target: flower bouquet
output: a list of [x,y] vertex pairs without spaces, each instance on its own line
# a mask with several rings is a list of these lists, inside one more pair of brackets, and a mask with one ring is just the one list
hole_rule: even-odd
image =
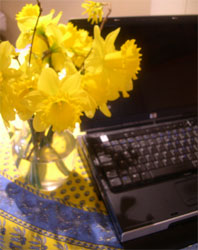
[[[36,5],[28,4],[15,16],[20,32],[19,36],[16,42],[16,48],[7,41],[0,42],[0,113],[6,126],[18,116],[23,122],[27,121],[23,133],[27,146],[20,145],[21,141],[14,142],[17,155],[32,162],[26,177],[29,183],[37,187],[42,187],[39,171],[43,171],[45,167],[38,164],[38,162],[46,163],[48,157],[53,162],[59,161],[58,168],[64,175],[68,175],[68,169],[58,160],[67,155],[73,150],[70,147],[67,153],[64,144],[61,150],[52,146],[54,136],[57,132],[59,140],[63,136],[66,141],[70,140],[69,145],[75,144],[71,134],[75,127],[76,123],[80,123],[82,115],[93,119],[97,108],[106,116],[110,117],[111,113],[106,104],[110,101],[114,101],[121,96],[129,97],[128,92],[133,89],[133,82],[140,68],[141,55],[134,39],[128,40],[121,46],[120,50],[116,50],[114,44],[120,29],[116,29],[103,38],[101,32],[111,11],[109,4],[86,1],[82,5],[89,17],[90,25],[97,23],[93,27],[93,37],[85,30],[79,29],[70,22],[65,24],[59,23],[62,12],[55,16],[53,9],[48,15],[42,15],[42,7],[38,0]],[[107,7],[108,11],[103,19],[103,9]],[[64,131],[71,131],[67,136],[65,136]],[[21,161],[17,159],[17,167]]]

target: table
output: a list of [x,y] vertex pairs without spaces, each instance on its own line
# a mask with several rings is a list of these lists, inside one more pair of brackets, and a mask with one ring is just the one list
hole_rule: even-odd
[[[0,125],[0,213],[0,250],[15,249],[25,250],[29,249],[40,250],[68,250],[73,249],[78,250],[93,249],[104,250],[123,249],[116,237],[109,217],[102,201],[98,199],[91,180],[89,170],[84,167],[77,152],[74,152],[74,163],[73,168],[65,184],[56,190],[51,192],[38,190],[32,187],[27,185],[21,177],[13,162],[9,138],[5,129]],[[186,249],[196,249],[196,244]]]

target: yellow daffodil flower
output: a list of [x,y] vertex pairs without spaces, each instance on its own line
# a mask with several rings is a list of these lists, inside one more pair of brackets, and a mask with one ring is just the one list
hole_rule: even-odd
[[90,0],[85,0],[85,1],[81,6],[86,9],[85,10],[82,14],[88,14],[88,21],[92,20],[91,21],[91,24],[97,23],[102,21],[103,13],[103,4],[99,2],[89,1]]
[[[16,42],[16,46],[18,49],[22,49],[32,42],[32,37],[35,26],[39,13],[39,9],[38,5],[26,4],[22,9],[16,16],[17,23],[21,33],[18,38]],[[42,38],[41,39],[45,40],[44,38],[44,34],[43,34],[46,27],[51,24],[58,24],[62,14],[62,12],[60,12],[57,16],[53,18],[55,11],[56,10],[51,10],[49,14],[44,16],[41,16],[37,27],[37,35]]]
[[69,22],[67,25],[60,24],[59,27],[61,31],[61,43],[58,43],[66,49],[66,51],[67,55],[71,58],[75,65],[80,68],[91,48],[92,44],[92,37],[90,36],[89,35],[87,31],[80,29],[78,30],[76,26]]
[[14,75],[18,73],[16,71],[9,68],[11,61],[12,55],[14,55],[14,47],[7,41],[5,42],[0,43],[0,113],[6,124],[8,125],[8,122],[15,119],[14,102],[14,96],[12,86],[12,84],[14,80]]
[[142,49],[139,48],[138,49],[134,39],[131,40],[128,40],[122,45],[121,50],[122,56],[124,59],[124,67],[126,70],[129,76],[133,79],[137,79],[137,73],[142,69],[140,68],[141,56],[143,55],[138,52]]
[[[25,120],[23,121],[30,119],[32,116],[34,112],[34,111],[29,108],[28,105],[27,96],[33,91],[37,89],[37,85],[38,75],[34,72],[32,72],[30,68],[28,70],[28,67],[24,73],[13,83],[13,89],[15,98],[14,99],[14,106],[18,115],[19,115],[20,119]],[[33,75],[34,73],[34,77]]]
[[[102,38],[100,34],[100,30],[98,26],[94,26],[94,38],[92,50],[89,56],[85,62],[85,68],[86,72],[90,74],[91,81],[87,81],[84,86],[90,95],[96,100],[98,105],[101,110],[105,115],[110,116],[111,114],[106,105],[107,101],[111,101],[116,100],[120,95],[121,91],[124,97],[128,97],[129,96],[127,92],[133,89],[132,78],[135,79],[136,78],[136,74],[140,68],[140,57],[139,50],[133,41],[128,41],[122,46],[121,51],[116,50],[114,44],[117,37],[119,33],[119,29],[109,33],[105,39]],[[104,92],[101,92],[101,87]],[[96,94],[98,95],[96,98]],[[97,77],[93,76],[96,75]]]
[[31,106],[35,108],[35,116],[33,122],[34,129],[37,131],[43,131],[52,125],[54,130],[61,131],[68,128],[73,129],[76,122],[80,122],[80,117],[82,114],[82,112],[89,104],[87,100],[87,95],[85,91],[81,89],[80,85],[81,76],[78,72],[68,77],[66,77],[60,80],[56,72],[51,68],[44,68],[39,78],[37,87],[38,91],[32,92],[29,96],[29,102],[31,102]]
[[26,4],[22,9],[16,16],[17,23],[20,30],[20,31],[24,32],[30,30],[32,30],[34,28],[37,18],[39,14],[39,7],[38,5]]

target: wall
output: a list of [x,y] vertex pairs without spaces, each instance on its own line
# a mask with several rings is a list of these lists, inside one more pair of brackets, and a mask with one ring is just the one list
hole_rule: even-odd
[[[111,0],[112,7],[112,11],[111,16],[127,16],[135,15],[133,16],[142,15],[146,15],[179,14],[198,14],[198,0]],[[15,18],[16,13],[20,11],[23,6],[27,3],[31,3],[35,4],[37,0],[0,0],[0,10],[4,12],[7,18],[7,32],[3,35],[14,44],[19,33],[16,23]],[[78,18],[82,17],[81,13],[84,11],[81,7],[82,0],[41,0],[42,7],[44,11],[42,12],[45,14],[49,12],[53,8],[57,11],[55,12],[63,11],[63,15],[60,22],[67,22],[68,19],[74,18]]]

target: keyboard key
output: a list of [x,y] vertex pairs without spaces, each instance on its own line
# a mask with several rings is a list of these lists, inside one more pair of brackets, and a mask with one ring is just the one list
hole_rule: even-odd
[[132,177],[132,183],[136,184],[141,182],[141,179],[139,174],[137,173],[138,174],[133,174]]
[[134,167],[130,167],[132,166],[128,167],[128,171],[130,175],[132,175],[137,173],[137,169]]
[[155,160],[153,156],[154,155],[145,155],[145,158],[147,162],[151,162]]
[[179,163],[179,158],[177,157],[171,157],[170,160],[172,164],[169,165],[175,165]]
[[174,156],[178,156],[179,155],[179,151],[176,149],[172,149],[174,150],[170,150],[171,155]]
[[102,146],[106,147],[111,146],[110,142],[108,141],[104,141],[102,144]]
[[145,164],[147,170],[151,170],[151,169],[155,168],[153,164],[153,163],[150,162]]
[[119,160],[118,163],[119,167],[123,168],[127,167],[127,164],[125,160]]
[[119,145],[119,144],[118,140],[112,140],[111,143],[112,146]]
[[136,168],[138,172],[142,172],[146,171],[146,167],[145,164],[138,164],[136,167]]
[[120,172],[120,176],[128,175],[127,169],[120,169],[119,174]]
[[141,156],[138,157],[138,162],[139,164],[143,164],[147,162],[146,161],[145,157]]
[[121,152],[122,151],[122,147],[119,145],[115,145],[113,148],[114,151],[117,152]]
[[104,163],[101,165],[102,169],[107,170],[114,168],[114,166],[112,162],[108,162]]
[[123,185],[122,184],[122,183],[120,178],[118,177],[110,179],[109,178],[109,183],[111,188],[117,188]]
[[156,144],[157,144],[155,139],[149,139],[148,142],[149,145],[152,146]]
[[106,155],[108,154],[104,155],[99,155],[99,157],[98,157],[100,162],[103,164],[108,162],[112,162],[112,158],[111,155]]
[[163,159],[163,155],[160,153],[156,153],[154,154],[154,158],[157,162],[158,161]]
[[140,144],[137,142],[133,142],[132,144],[131,142],[131,147],[135,149],[136,149],[140,148]]
[[123,184],[126,185],[133,183],[132,182],[129,176],[125,175],[127,176],[123,176],[122,179]]
[[130,143],[136,142],[135,141],[134,137],[129,137],[128,139],[127,137],[127,141]]
[[126,159],[130,158],[131,156],[131,154],[127,151],[123,151],[125,152],[122,152],[123,157]]
[[130,133],[129,132],[125,132],[124,135],[124,136],[128,141],[129,136],[130,138]]
[[109,179],[112,178],[118,177],[118,174],[116,170],[113,169],[109,171],[105,171],[107,172],[105,173],[107,178]]
[[163,137],[158,137],[157,139],[156,137],[156,142],[157,144],[161,144],[165,142],[164,141]]
[[150,137],[154,139],[157,138],[157,133],[151,133]]
[[126,144],[127,142],[127,140],[125,139],[120,139],[119,142],[121,144]]
[[153,154],[158,152],[158,151],[155,145],[151,146],[150,145],[147,149],[149,153],[149,154]]
[[131,157],[130,156],[127,160],[128,165],[134,164],[133,163],[133,158]]
[[138,140],[138,142],[142,140],[144,138],[141,136],[136,136],[135,138],[137,142]]
[[170,158],[172,156],[170,152],[168,151],[164,151],[162,152],[163,158]]
[[131,155],[133,158],[137,158],[138,157],[137,150],[133,149],[131,150],[130,151]]
[[131,147],[130,144],[124,143],[126,144],[122,144],[123,151],[124,150],[130,150]]
[[151,137],[150,136],[149,134],[145,134],[144,136],[143,134],[143,138],[146,140],[147,140]]
[[163,165],[161,161],[154,161],[153,164],[155,167],[155,168],[159,168],[163,167]]
[[195,168],[198,168],[198,160],[193,160],[192,163]]
[[142,172],[141,175],[142,180],[144,181],[151,180],[152,179],[152,175],[148,172]]

